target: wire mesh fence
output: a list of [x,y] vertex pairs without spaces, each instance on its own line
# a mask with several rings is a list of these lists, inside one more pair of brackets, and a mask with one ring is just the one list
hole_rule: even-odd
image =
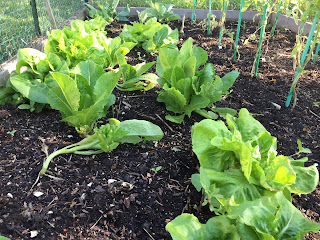
[[[31,3],[33,2],[29,0],[0,0],[0,64],[9,59],[16,54],[18,49],[22,48],[34,38],[38,33],[35,26]],[[61,24],[66,19],[72,16],[76,12],[83,8],[85,0],[55,0],[50,2],[51,6],[57,25]],[[51,30],[52,26],[46,8],[44,0],[35,0],[40,30],[41,35],[45,35],[47,30]]]

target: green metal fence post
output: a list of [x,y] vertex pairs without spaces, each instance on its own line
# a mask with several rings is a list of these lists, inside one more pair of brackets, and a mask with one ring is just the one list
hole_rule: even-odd
[[32,12],[34,23],[35,28],[36,32],[36,34],[40,36],[41,34],[38,15],[37,9],[36,2],[35,0],[31,0],[30,3],[30,4],[32,8]]
[[195,12],[195,8],[196,0],[194,0],[193,3],[192,15],[191,20],[191,26],[193,23]]
[[211,6],[212,4],[211,0],[209,0],[209,5],[208,20],[208,36],[210,34],[211,30]]

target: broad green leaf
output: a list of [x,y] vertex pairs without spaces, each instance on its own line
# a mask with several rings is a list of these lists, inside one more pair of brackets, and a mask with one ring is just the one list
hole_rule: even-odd
[[287,187],[292,193],[299,194],[308,194],[314,191],[316,188],[319,182],[319,173],[316,167],[314,166],[305,167],[303,166],[295,165],[295,161],[298,161],[296,160],[291,160],[290,162],[293,169],[296,175],[296,179],[294,183]]
[[143,140],[143,139],[147,140],[151,140],[155,141],[159,140],[163,137],[163,133],[159,126],[156,125],[150,122],[143,120],[127,120],[120,123],[116,132],[115,133],[115,140],[124,143],[137,143]]
[[[265,237],[262,239],[300,239],[305,234],[309,232],[318,232],[320,228],[320,224],[311,221],[304,217],[300,211],[294,207],[291,202],[287,200],[283,194],[280,191],[278,194],[263,197],[254,201],[248,201],[236,207],[232,207],[228,217],[232,219],[239,218],[243,224],[242,227],[245,226],[253,227],[260,237]],[[242,226],[238,224],[238,228]]]
[[223,77],[221,79],[223,83],[223,88],[220,90],[224,93],[222,94],[225,94],[229,88],[233,85],[235,81],[238,77],[239,76],[239,72],[234,70],[235,71],[232,71],[228,73]]
[[49,91],[47,98],[48,102],[53,109],[59,110],[62,114],[66,116],[71,115],[76,111],[78,110],[80,101],[80,93],[78,89],[76,81],[67,75],[57,72],[52,72],[51,74],[54,80],[57,82],[58,86],[51,89]]
[[200,95],[193,95],[191,98],[190,104],[185,107],[185,111],[188,116],[190,117],[192,111],[194,111],[198,109],[204,108],[209,104],[210,100],[204,96]]
[[[262,124],[258,121],[252,117],[252,116],[247,109],[244,108],[239,111],[239,116],[236,121],[237,126],[235,127],[240,131],[243,141],[245,142],[249,140],[250,141],[257,139],[264,133],[266,132],[266,130]],[[234,127],[235,126],[231,123],[230,118],[227,117],[227,121],[230,128],[233,129]]]
[[216,121],[205,119],[200,122],[195,124],[192,128],[192,133],[191,131],[193,149],[199,160],[201,167],[211,169],[218,171],[222,171],[228,168],[228,166],[234,166],[236,160],[235,153],[226,151],[221,151],[216,147],[211,144],[211,140],[215,137],[221,137],[232,138],[232,135],[225,125],[223,121]]
[[165,27],[165,26],[161,28],[160,31],[156,32],[154,36],[153,37],[153,43],[158,47],[160,47],[163,43],[164,39],[168,36],[169,31],[167,27]]
[[12,85],[16,91],[20,92],[23,96],[31,100],[32,101],[40,103],[48,103],[47,99],[47,95],[49,90],[46,84],[42,82],[39,80],[31,80],[24,78],[22,74],[20,75],[12,75],[9,80]]
[[[206,176],[209,182],[210,186],[214,186],[215,189],[217,189],[217,194],[211,195],[211,197],[215,197],[224,207],[236,206],[244,202],[249,201],[255,200],[269,193],[268,191],[256,185],[249,183],[242,171],[238,169],[234,169],[226,170],[223,172],[218,172],[211,169],[207,169],[200,167],[200,178],[203,179],[202,175]],[[202,186],[204,186],[203,181],[204,180],[200,180]],[[209,193],[206,191],[207,194],[211,194]],[[214,207],[219,207],[218,205]],[[206,188],[209,189],[209,187]]]
[[237,113],[237,111],[233,109],[229,108],[221,108],[213,107],[215,108],[211,108],[211,110],[217,113],[221,116],[225,118],[226,118],[226,117],[228,114],[232,116],[235,116]]
[[195,76],[196,68],[196,57],[193,56],[191,57],[185,61],[183,65],[183,69],[185,73],[185,75],[186,77],[191,79]]
[[102,67],[91,61],[83,61],[79,63],[78,63],[71,72],[74,74],[78,74],[81,75],[87,79],[89,86],[93,89],[95,85],[96,81],[99,77],[105,73],[104,69]]
[[176,123],[180,124],[181,123],[183,122],[185,115],[186,114],[182,114],[177,116],[167,115],[165,116],[166,120]]
[[186,104],[187,104],[186,99],[182,93],[176,89],[174,88],[166,88],[166,90],[161,92],[160,93],[159,98],[158,96],[157,101],[161,102],[165,102],[167,110],[171,111],[175,113],[179,113],[183,112],[183,110]]
[[192,50],[192,56],[195,56],[196,58],[196,70],[198,70],[200,66],[205,65],[205,63],[206,63],[208,59],[208,55],[206,51],[200,47],[194,46]]
[[40,60],[44,60],[46,58],[46,54],[36,49],[30,48],[22,48],[24,49],[19,49],[17,56],[17,60],[16,71],[19,75],[21,73],[20,71],[21,67],[26,66],[32,68],[33,68],[35,64],[39,63]]
[[234,155],[237,160],[238,163],[240,163],[240,167],[244,174],[248,181],[250,177],[252,169],[252,163],[253,159],[252,152],[256,151],[253,148],[250,143],[245,143],[236,139],[233,138],[231,141],[230,139],[223,137],[217,136],[211,139],[211,145],[217,148],[216,151],[220,152],[221,153]]
[[220,216],[209,219],[206,224],[201,224],[198,219],[194,216],[190,214],[184,213],[173,220],[166,225],[166,229],[170,234],[173,240],[205,240],[209,239],[230,240],[240,240],[238,232],[235,226],[232,221],[225,216]]

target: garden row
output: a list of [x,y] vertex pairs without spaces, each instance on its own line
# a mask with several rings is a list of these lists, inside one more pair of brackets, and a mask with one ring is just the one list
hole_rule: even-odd
[[[112,117],[107,124],[99,126],[98,120],[106,116],[107,111],[115,102],[115,97],[112,93],[115,87],[122,91],[148,90],[158,83],[161,87],[157,101],[165,103],[167,110],[175,114],[165,116],[167,120],[179,124],[194,111],[207,119],[195,124],[192,128],[192,140],[193,150],[200,162],[200,173],[192,175],[192,182],[196,189],[204,195],[203,205],[208,204],[211,211],[220,216],[213,217],[205,224],[201,224],[194,215],[183,214],[168,224],[166,228],[174,239],[249,239],[298,239],[306,233],[319,231],[320,225],[305,218],[291,203],[291,194],[308,194],[316,188],[319,178],[318,171],[315,166],[303,167],[308,158],[293,160],[294,155],[289,157],[277,154],[277,140],[245,109],[241,109],[237,118],[235,109],[212,108],[212,104],[222,99],[239,75],[238,71],[232,71],[221,78],[215,74],[213,63],[207,63],[208,53],[200,47],[194,46],[191,38],[185,41],[179,50],[176,45],[179,39],[178,30],[174,30],[158,21],[174,20],[176,17],[167,6],[166,16],[153,18],[156,10],[148,10],[140,15],[140,22],[125,26],[120,36],[112,39],[107,37],[105,26],[116,18],[124,21],[128,13],[128,9],[115,15],[115,4],[99,10],[89,6],[92,19],[88,21],[76,20],[62,30],[55,30],[48,34],[48,41],[44,53],[33,49],[21,49],[18,54],[16,72],[12,75],[5,88],[0,89],[1,103],[11,103],[21,109],[40,111],[44,108],[50,108],[60,111],[64,121],[75,128],[83,140],[52,153],[44,163],[40,175],[44,175],[51,160],[59,154],[70,153],[89,155],[112,151],[121,143],[137,143],[143,140],[160,140],[164,134],[159,127],[149,122],[141,120],[129,120],[120,122]],[[142,46],[145,50],[157,54],[156,73],[147,72],[155,63],[145,63],[132,66],[126,62],[125,55],[136,46]],[[299,151],[296,155],[308,151],[298,141]],[[219,116],[226,119],[227,126],[223,120],[215,121]]]

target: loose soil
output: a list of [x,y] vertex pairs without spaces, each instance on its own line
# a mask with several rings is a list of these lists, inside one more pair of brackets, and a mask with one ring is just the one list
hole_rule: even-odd
[[[49,167],[48,176],[42,177],[37,184],[33,186],[46,156],[45,151],[50,152],[81,140],[73,128],[61,121],[61,116],[57,111],[45,110],[40,113],[31,113],[25,110],[19,110],[7,105],[0,107],[0,190],[0,234],[13,239],[29,239],[32,231],[37,231],[37,236],[33,239],[171,239],[164,226],[183,212],[194,213],[203,223],[213,216],[206,206],[196,210],[201,200],[201,194],[196,191],[190,180],[192,174],[198,172],[199,163],[192,151],[190,132],[191,126],[203,118],[194,114],[180,125],[166,121],[164,116],[171,113],[166,111],[165,105],[156,101],[158,88],[145,92],[126,92],[114,91],[117,98],[116,105],[107,117],[116,117],[120,120],[133,119],[145,119],[159,125],[166,134],[161,141],[121,145],[112,152],[91,156],[63,155],[53,160]],[[298,101],[296,108],[286,108],[284,104],[294,76],[293,61],[290,54],[294,46],[295,34],[286,30],[277,30],[275,36],[264,43],[258,77],[251,78],[250,73],[257,47],[257,40],[251,42],[247,45],[242,44],[257,27],[251,23],[243,23],[240,37],[240,59],[233,62],[233,41],[227,37],[222,38],[222,49],[218,49],[218,28],[209,36],[199,25],[191,26],[188,19],[179,45],[190,36],[194,39],[194,43],[207,50],[210,62],[214,64],[217,74],[221,76],[235,69],[241,73],[232,88],[232,92],[215,106],[237,109],[246,108],[278,139],[278,153],[286,155],[294,154],[297,150],[296,140],[300,138],[304,146],[313,150],[306,165],[320,164],[320,96],[319,63],[308,66],[298,85]],[[320,206],[320,188],[318,187],[312,194],[293,197],[293,203],[305,216],[315,222],[319,222]],[[137,47],[128,54],[128,63],[135,64],[144,61],[155,61],[156,57]],[[108,27],[110,37],[117,36],[121,31],[123,23],[114,23]],[[320,239],[320,233],[306,235],[305,239]],[[228,23],[226,28],[236,32],[237,23]],[[181,22],[176,22],[169,25],[180,30]],[[162,170],[154,173],[151,169],[162,165]],[[41,196],[35,197],[33,192],[43,192]],[[278,104],[282,109],[277,108],[274,104]]]

